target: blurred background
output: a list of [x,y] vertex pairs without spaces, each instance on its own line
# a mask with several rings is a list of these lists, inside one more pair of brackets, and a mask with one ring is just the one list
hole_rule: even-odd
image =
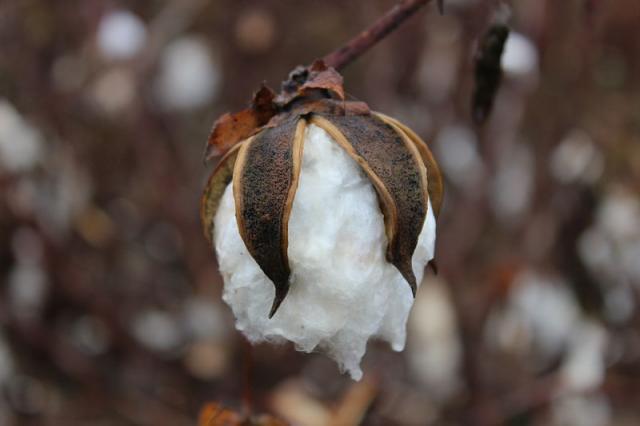
[[[412,311],[407,350],[396,354],[387,346],[373,341],[364,360],[365,380],[355,385],[321,354],[297,354],[290,346],[255,346],[251,389],[256,409],[300,425],[326,425],[339,413],[368,425],[487,424],[542,425],[637,425],[640,421],[640,6],[636,0],[506,0],[511,31],[502,61],[504,76],[492,114],[483,127],[472,125],[473,56],[501,1],[446,0],[442,17],[433,3],[343,72],[348,94],[408,124],[430,143],[446,177],[446,199],[439,221],[437,249],[439,275],[427,274]],[[68,0],[2,0],[0,8],[0,425],[193,425],[204,403],[215,401],[235,411],[242,408],[246,349],[220,296],[222,285],[212,250],[202,235],[197,211],[200,191],[210,170],[200,159],[212,122],[221,113],[243,109],[262,80],[275,89],[295,65],[306,64],[339,46],[394,4],[394,0],[262,0]]]

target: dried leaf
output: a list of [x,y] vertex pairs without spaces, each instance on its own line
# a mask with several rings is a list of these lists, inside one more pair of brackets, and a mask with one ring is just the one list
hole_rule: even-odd
[[275,94],[272,89],[268,87],[263,83],[258,91],[254,95],[252,101],[252,107],[255,111],[260,120],[265,122],[278,112],[275,103],[274,105]]
[[251,107],[233,114],[225,113],[215,121],[206,146],[204,157],[205,161],[209,161],[211,158],[222,155],[237,143],[253,135],[260,127],[264,125],[277,113],[277,109],[273,101],[275,96],[274,91],[263,85],[254,95]]
[[324,89],[329,91],[336,95],[339,99],[344,100],[345,96],[343,86],[343,78],[334,68],[326,66],[322,60],[316,60],[311,66],[309,76],[306,82],[300,87],[300,92],[303,93],[308,89]]
[[217,403],[208,403],[201,409],[198,422],[198,426],[286,426],[286,423],[270,415],[262,414],[257,416],[247,417],[241,414],[226,408]]
[[243,418],[240,414],[224,408],[220,404],[214,403],[208,403],[201,409],[198,422],[198,426],[238,426],[243,425]]
[[481,124],[485,122],[492,109],[493,103],[498,90],[502,76],[501,59],[505,44],[510,30],[505,25],[499,24],[494,24],[486,33],[482,38],[475,60],[475,84],[472,102],[472,111],[473,119],[476,124]]
[[302,146],[306,121],[295,116],[276,127],[267,128],[245,143],[239,151],[233,175],[233,188],[236,205],[236,216],[240,233],[250,254],[275,286],[275,297],[269,317],[273,316],[288,292],[290,271],[287,252],[288,244],[288,221],[298,181],[302,159]]
[[341,100],[345,99],[342,76],[333,68],[327,66],[322,60],[318,59],[310,67],[298,67],[290,74],[288,79],[283,84],[283,91],[275,98],[275,103],[283,107],[288,105],[300,97],[307,96],[314,90],[324,90],[329,92]]

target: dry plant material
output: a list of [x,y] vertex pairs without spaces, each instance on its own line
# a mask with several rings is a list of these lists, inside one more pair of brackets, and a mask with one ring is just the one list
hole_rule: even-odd
[[246,416],[232,410],[226,408],[217,403],[208,403],[201,409],[198,422],[198,426],[286,426],[286,423],[272,416],[263,414],[254,416]]
[[342,400],[334,412],[331,425],[358,425],[362,423],[367,413],[375,401],[380,391],[380,387],[377,379],[366,376],[362,381],[352,384],[343,397]]
[[505,44],[509,34],[509,28],[502,24],[496,24],[491,26],[481,40],[475,59],[475,86],[472,101],[472,111],[473,119],[476,124],[481,124],[485,122],[491,111],[502,77],[501,60]]
[[441,206],[443,185],[439,169],[427,145],[413,132],[395,119],[371,111],[365,103],[345,100],[341,74],[317,59],[310,67],[299,67],[291,73],[278,96],[264,86],[257,92],[250,108],[235,114],[226,114],[216,121],[205,154],[207,160],[215,154],[225,153],[209,180],[201,201],[201,217],[206,237],[212,239],[214,217],[226,185],[233,179],[233,193],[236,205],[236,218],[241,237],[251,255],[275,287],[275,295],[269,317],[273,316],[288,293],[291,270],[288,260],[288,222],[299,179],[306,126],[313,124],[325,130],[361,168],[375,189],[383,215],[387,240],[386,259],[398,269],[408,283],[414,296],[417,286],[412,266],[412,258],[430,201],[437,216]]

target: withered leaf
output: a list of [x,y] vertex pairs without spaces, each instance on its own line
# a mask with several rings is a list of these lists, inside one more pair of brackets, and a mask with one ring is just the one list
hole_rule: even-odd
[[412,267],[412,257],[426,216],[428,205],[428,189],[427,172],[416,147],[405,134],[374,116],[343,116],[313,115],[310,121],[328,132],[337,143],[361,166],[376,190],[384,216],[385,230],[388,239],[387,258],[400,272],[409,284],[415,297],[417,287],[416,279]]
[[232,410],[228,409],[217,403],[208,403],[200,411],[198,422],[198,426],[286,426],[286,423],[272,416],[264,414],[256,416],[248,417]]
[[246,142],[242,142],[231,147],[231,148],[219,162],[212,173],[206,185],[200,200],[200,216],[201,222],[205,236],[210,243],[212,243],[214,222],[214,218],[221,199],[227,186],[231,181],[235,164],[239,149]]
[[329,92],[341,100],[345,100],[345,95],[343,85],[343,79],[339,72],[333,68],[326,65],[322,60],[318,59],[310,67],[299,67],[290,74],[289,78],[283,85],[283,90],[276,98],[274,102],[281,106],[286,106],[296,99],[309,94],[312,90],[324,90]]
[[304,131],[306,124],[305,120],[295,116],[276,127],[266,128],[249,140],[240,148],[233,175],[233,188],[236,205],[236,216],[241,236],[249,252],[266,275],[275,285],[275,296],[269,317],[273,316],[288,292],[290,271],[287,252],[288,244],[288,221],[298,182],[302,158]]
[[215,121],[207,142],[204,155],[204,160],[207,161],[226,152],[237,143],[249,137],[257,131],[260,127],[264,125],[277,113],[277,109],[273,101],[275,95],[273,91],[264,85],[254,94],[251,107],[236,113],[225,113]]
[[306,82],[301,86],[300,90],[303,94],[306,89],[324,89],[329,91],[336,95],[339,99],[344,100],[345,96],[343,86],[343,78],[334,68],[326,66],[322,60],[316,60],[311,66],[309,76]]
[[274,103],[275,95],[272,89],[268,87],[263,83],[258,91],[254,95],[252,99],[252,107],[260,117],[262,121],[268,120],[271,116],[278,112]]
[[208,403],[201,409],[198,422],[198,426],[239,426],[243,424],[243,418],[239,413],[226,409],[219,404],[215,403]]
[[433,155],[425,142],[412,130],[407,126],[395,119],[381,113],[375,112],[374,114],[383,121],[396,127],[406,134],[415,145],[426,167],[428,180],[428,191],[432,206],[434,210],[434,214],[437,218],[441,209],[443,199],[444,185],[442,175]]
[[499,88],[502,77],[501,59],[506,41],[509,34],[509,28],[499,23],[491,26],[482,38],[475,59],[475,67],[474,72],[475,82],[472,100],[472,113],[473,119],[476,124],[483,124],[488,117],[493,106],[494,100]]

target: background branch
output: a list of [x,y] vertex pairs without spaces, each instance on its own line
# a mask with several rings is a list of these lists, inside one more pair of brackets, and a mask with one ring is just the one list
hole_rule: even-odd
[[385,37],[431,0],[405,0],[395,6],[368,28],[363,31],[344,45],[325,56],[323,59],[326,64],[338,70],[342,69],[365,52],[374,45]]

